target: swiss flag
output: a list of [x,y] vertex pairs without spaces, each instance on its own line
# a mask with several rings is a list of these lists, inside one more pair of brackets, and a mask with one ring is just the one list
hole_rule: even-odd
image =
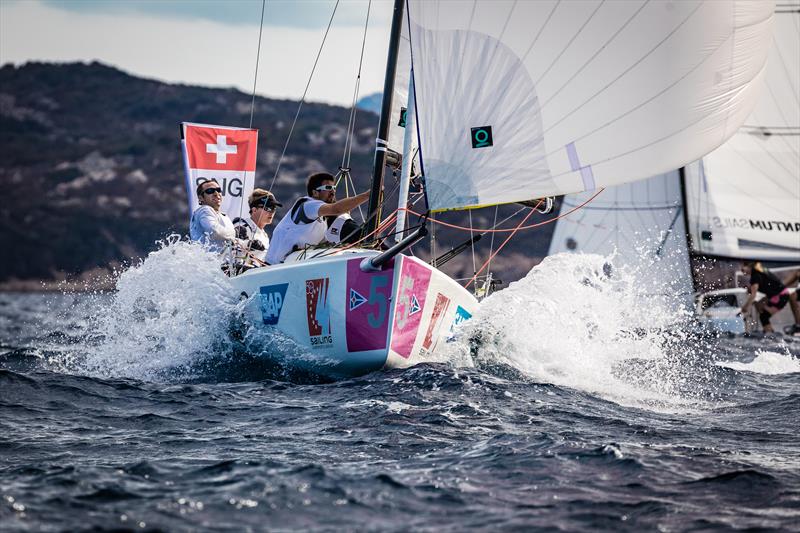
[[255,171],[257,151],[258,130],[191,124],[184,124],[184,138],[189,169],[243,171]]

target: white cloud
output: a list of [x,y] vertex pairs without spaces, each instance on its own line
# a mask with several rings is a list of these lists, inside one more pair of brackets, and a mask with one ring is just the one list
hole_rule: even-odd
[[[182,20],[171,17],[161,18],[138,14],[118,15],[63,11],[37,2],[1,2],[0,6],[0,63],[20,64],[29,61],[49,61],[60,62],[96,60],[116,66],[134,75],[170,82],[217,87],[235,87],[249,94],[252,90],[258,39],[258,26],[235,26],[200,20]],[[264,25],[257,91],[260,95],[298,100],[303,92],[325,29],[312,30]],[[352,99],[364,28],[340,26],[333,23],[306,100],[349,105]],[[389,27],[383,24],[368,28],[360,94],[364,95],[382,90]],[[381,21],[389,18],[381,10],[392,10],[389,3],[373,2],[371,19]]]

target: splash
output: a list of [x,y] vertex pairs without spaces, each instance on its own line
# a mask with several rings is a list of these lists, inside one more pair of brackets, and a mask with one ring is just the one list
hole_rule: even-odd
[[775,375],[795,373],[800,373],[800,359],[794,357],[789,353],[781,353],[763,350],[756,352],[756,356],[750,363],[735,362],[729,361],[716,363],[720,366],[729,368],[734,370],[751,372],[766,375]]
[[108,300],[94,305],[94,330],[89,340],[89,351],[82,364],[87,372],[105,377],[130,377],[147,380],[161,377],[177,370],[186,371],[204,360],[226,351],[230,342],[228,332],[237,310],[235,295],[228,279],[220,269],[218,256],[207,251],[200,246],[173,238],[164,243],[139,264],[123,272],[117,281],[115,294]]
[[686,333],[690,314],[669,290],[657,291],[652,277],[634,267],[616,266],[612,258],[593,255],[558,254],[547,258],[523,279],[485,299],[473,319],[465,323],[455,342],[450,345],[450,357],[462,363],[484,367],[509,366],[536,380],[585,391],[624,405],[670,410],[696,405],[698,398],[708,398],[710,374],[704,363],[688,345]]

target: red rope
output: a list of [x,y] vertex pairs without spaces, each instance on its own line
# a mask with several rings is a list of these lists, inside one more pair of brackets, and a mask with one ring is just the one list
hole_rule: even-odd
[[510,240],[515,234],[535,211],[535,208],[530,210],[530,212],[526,216],[504,241],[498,248],[495,252],[491,254],[487,260],[464,287],[467,288],[476,280],[478,276],[488,265],[491,261]]

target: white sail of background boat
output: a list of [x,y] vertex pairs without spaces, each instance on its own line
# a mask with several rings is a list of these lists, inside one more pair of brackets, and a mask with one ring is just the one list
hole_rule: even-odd
[[[731,139],[702,159],[680,170],[650,178],[646,181],[609,188],[586,208],[558,221],[550,247],[550,254],[575,251],[607,255],[616,251],[618,262],[636,266],[646,277],[649,265],[669,287],[681,287],[684,295],[691,295],[693,285],[692,258],[746,259],[800,263],[800,2],[776,5],[774,36],[768,59],[764,85],[753,111],[744,124]],[[745,331],[745,325],[736,312],[746,298],[745,290],[733,287],[710,291],[699,275],[696,308],[697,314],[719,328],[736,332]],[[562,213],[588,199],[586,193],[565,196]],[[772,319],[779,326],[794,323],[788,308]],[[716,268],[711,275],[723,276],[726,269]],[[751,316],[747,327],[755,329],[757,321]],[[736,278],[727,272],[730,283]]]
[[[428,212],[472,208],[577,192],[640,179],[680,167],[716,148],[735,132],[753,106],[770,42],[772,3],[746,0],[663,2],[639,1],[536,2],[396,0],[366,234],[376,227],[390,118],[398,110],[393,99],[402,24],[407,25],[413,81],[411,103],[415,127],[406,129],[405,151],[414,145],[407,136],[415,134]],[[248,271],[233,278],[235,289],[248,299],[247,314],[253,324],[276,329],[291,338],[304,352],[303,363],[323,373],[349,375],[424,362],[457,323],[474,313],[478,300],[445,273],[403,252],[425,234],[419,229],[387,252],[367,248],[333,248],[295,253],[283,264]]]
[[[640,181],[608,188],[587,205],[556,222],[548,255],[567,252],[599,254],[605,256],[614,255],[614,264],[631,268],[641,280],[642,294],[662,297],[679,309],[691,310],[694,291],[686,233],[685,217],[679,172],[673,171]],[[566,213],[581,205],[592,197],[592,192],[564,196],[560,212]]]

